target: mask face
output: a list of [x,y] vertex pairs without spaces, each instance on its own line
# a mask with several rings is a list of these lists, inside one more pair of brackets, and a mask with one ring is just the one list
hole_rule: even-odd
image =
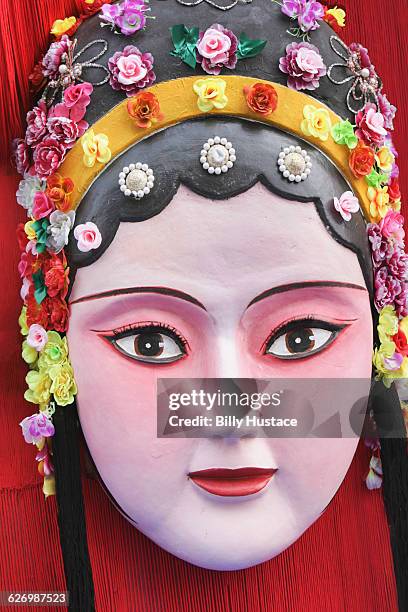
[[[99,474],[120,509],[139,530],[177,557],[206,568],[225,570],[245,568],[272,558],[288,547],[320,516],[342,483],[357,447],[358,437],[321,439],[260,438],[242,435],[201,438],[157,438],[156,385],[157,378],[355,378],[371,379],[372,323],[369,297],[357,256],[330,237],[312,204],[286,200],[273,194],[259,183],[246,192],[229,200],[210,201],[181,186],[170,205],[158,215],[140,223],[122,223],[110,247],[96,262],[77,271],[72,293],[68,339],[70,355],[78,387],[78,408],[82,430]],[[273,474],[261,490],[241,495],[218,494],[199,484],[188,474],[212,468],[268,468]],[[348,403],[338,407],[347,416],[352,406]],[[296,328],[287,323],[301,321]]]

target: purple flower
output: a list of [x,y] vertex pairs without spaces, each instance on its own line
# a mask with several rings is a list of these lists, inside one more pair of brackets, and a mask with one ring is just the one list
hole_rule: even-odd
[[390,358],[384,358],[384,364],[387,370],[395,371],[400,369],[401,366],[403,361],[403,355],[397,352],[394,352],[393,356]]
[[143,53],[135,46],[129,45],[124,48],[123,52],[116,52],[108,61],[108,68],[110,72],[110,83],[113,89],[125,91],[128,97],[135,95],[140,90],[151,85],[155,81],[156,76],[153,70],[154,58],[150,53]]
[[408,257],[405,253],[401,248],[396,248],[390,257],[387,258],[387,263],[388,269],[390,274],[402,282],[406,280],[408,265]]
[[99,16],[101,20],[107,24],[114,26],[116,18],[121,15],[122,11],[121,6],[117,4],[112,5],[110,4],[104,4],[102,7],[101,12]]
[[129,9],[125,8],[123,14],[115,18],[115,25],[119,28],[121,33],[126,36],[130,36],[134,34],[138,31],[144,28],[146,24],[146,18],[144,14],[141,10]]
[[374,68],[372,65],[368,52],[368,50],[359,43],[351,43],[349,46],[349,50],[351,53],[351,60],[358,60],[359,68],[361,69],[368,68],[371,72],[371,68],[374,72]]
[[393,305],[396,301],[397,296],[401,293],[402,289],[401,282],[396,278],[389,274],[387,266],[383,266],[377,270],[374,281],[375,293],[375,303],[378,310],[379,311],[387,305]]
[[282,72],[289,75],[287,82],[288,87],[298,90],[313,90],[319,87],[319,79],[326,74],[327,70],[319,51],[315,46],[305,42],[298,43],[294,42],[286,46],[286,56],[279,59],[279,67]]
[[47,107],[44,101],[40,100],[39,104],[32,110],[27,113],[27,120],[26,141],[28,145],[33,146],[37,145],[47,133],[47,120],[48,114]]
[[387,96],[383,93],[379,93],[378,96],[379,112],[384,116],[385,122],[385,126],[387,130],[393,130],[394,128],[393,121],[395,117],[397,109],[388,100]]
[[43,72],[44,76],[54,79],[59,76],[59,67],[62,61],[62,57],[68,50],[71,44],[70,38],[66,35],[63,35],[59,41],[52,43],[48,51],[44,57],[42,62]]
[[235,69],[237,61],[238,40],[234,33],[219,24],[214,24],[205,31],[201,31],[198,36],[196,55],[198,63],[201,63],[203,70],[209,74],[219,75],[223,67],[230,69]]
[[300,28],[304,33],[315,30],[320,27],[318,21],[323,19],[324,15],[324,10],[322,5],[318,2],[311,0],[283,0],[282,13],[293,19],[297,19]]
[[52,422],[46,414],[42,413],[38,413],[26,418],[20,422],[20,424],[24,438],[27,443],[39,443],[43,437],[49,437],[53,436],[55,431]]
[[384,236],[379,225],[377,224],[369,224],[367,227],[368,238],[371,245],[372,260],[375,268],[380,267],[388,258],[392,256],[394,249],[393,245],[389,242],[388,238]]

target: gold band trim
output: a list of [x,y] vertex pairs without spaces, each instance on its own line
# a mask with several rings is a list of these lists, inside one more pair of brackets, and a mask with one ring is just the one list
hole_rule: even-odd
[[[326,141],[305,135],[301,128],[301,124],[304,118],[303,109],[308,104],[328,111],[333,125],[342,119],[327,107],[312,97],[276,83],[242,76],[223,76],[222,80],[227,83],[225,92],[229,101],[223,109],[215,109],[208,113],[204,113],[198,109],[197,102],[198,98],[193,89],[193,84],[198,80],[197,76],[181,78],[156,84],[146,90],[154,94],[158,98],[164,118],[148,128],[138,128],[127,112],[127,98],[91,126],[95,134],[105,134],[108,138],[113,160],[131,146],[147,136],[159,130],[192,118],[215,115],[222,116],[235,116],[258,121],[291,133],[315,146],[330,158],[346,179],[353,187],[355,193],[358,197],[366,219],[370,219],[367,185],[365,179],[356,179],[349,167],[349,147],[336,144],[330,134]],[[88,169],[83,162],[83,147],[79,139],[68,154],[59,171],[65,177],[71,177],[76,188],[71,196],[71,208],[75,210],[92,183],[104,169],[106,165],[96,162],[94,166]],[[267,117],[251,111],[247,104],[243,89],[256,83],[263,83],[271,85],[276,89],[278,96],[277,109]]]

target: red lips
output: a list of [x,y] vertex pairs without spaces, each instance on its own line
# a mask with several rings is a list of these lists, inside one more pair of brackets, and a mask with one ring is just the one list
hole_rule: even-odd
[[189,473],[189,476],[195,484],[212,494],[225,497],[246,496],[254,494],[262,490],[269,482],[277,470],[273,468],[263,468],[248,467],[244,468],[233,469],[223,468],[213,468]]

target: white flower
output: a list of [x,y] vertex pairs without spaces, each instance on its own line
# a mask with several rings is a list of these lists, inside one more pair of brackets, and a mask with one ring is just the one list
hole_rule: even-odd
[[49,236],[47,240],[47,247],[58,254],[68,243],[69,233],[73,227],[75,219],[75,212],[73,211],[66,213],[57,210],[52,212],[49,218],[50,224],[47,230]]
[[46,187],[46,182],[41,180],[36,177],[31,177],[27,176],[26,178],[20,181],[18,189],[16,195],[17,201],[22,207],[26,209],[29,217],[32,215],[32,210],[34,197],[36,192],[40,191],[44,191]]

